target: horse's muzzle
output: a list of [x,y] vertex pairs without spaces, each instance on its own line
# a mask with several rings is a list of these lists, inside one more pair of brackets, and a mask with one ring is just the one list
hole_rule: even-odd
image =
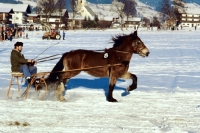
[[139,53],[140,56],[144,57],[148,57],[150,53],[148,49],[146,48],[144,49],[142,49]]
[[151,52],[147,52],[146,55],[147,58],[148,56],[150,53]]

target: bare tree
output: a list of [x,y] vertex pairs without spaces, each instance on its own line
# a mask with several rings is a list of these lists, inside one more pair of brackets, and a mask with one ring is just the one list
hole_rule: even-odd
[[49,23],[49,19],[52,14],[55,10],[56,8],[56,4],[57,0],[38,0],[38,8],[39,6],[42,10],[42,13],[45,17],[46,18],[46,22]]
[[149,19],[146,17],[143,18],[144,25],[146,28],[149,24],[150,26],[150,19]]
[[74,29],[74,19],[78,12],[78,1],[76,0],[70,0],[70,3],[72,11],[72,26],[71,24],[72,27],[70,28]]
[[57,3],[56,7],[57,7],[59,13],[60,21],[60,25],[61,25],[63,18],[62,20],[63,15],[64,15],[62,11],[64,10],[62,9],[65,9],[66,4],[66,0],[58,0]]
[[153,18],[153,24],[152,22],[153,26],[161,27],[159,26],[161,26],[159,21],[157,17],[155,15]]
[[159,10],[163,13],[162,16],[165,21],[165,19],[169,19],[173,18],[173,14],[172,9],[170,4],[170,0],[162,0],[161,5],[161,10]]
[[174,10],[174,14],[177,20],[178,18],[179,22],[181,18],[181,13],[185,12],[185,11],[184,7],[185,9],[185,4],[184,0],[172,0],[173,2]]
[[112,10],[116,12],[119,16],[121,19],[121,30],[123,30],[123,20],[125,15],[124,12],[124,4],[123,3],[118,1],[119,0],[114,0],[112,3]]
[[136,7],[136,3],[135,0],[120,0],[124,5],[124,9],[123,9],[125,16],[126,14],[127,20],[128,22],[128,19],[131,15],[132,17],[135,16],[137,13],[137,11],[135,7]]

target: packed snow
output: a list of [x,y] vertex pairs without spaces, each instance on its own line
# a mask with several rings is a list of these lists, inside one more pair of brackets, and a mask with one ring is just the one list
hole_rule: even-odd
[[[29,39],[22,39],[24,38],[15,39],[11,42],[7,41],[0,42],[0,78],[1,82],[0,89],[0,133],[16,132],[25,133],[105,133],[200,133],[200,39],[200,29],[194,30],[194,28],[175,31],[148,31],[144,28],[138,29],[138,35],[149,49],[150,53],[149,57],[144,58],[134,54],[130,63],[129,72],[136,74],[138,78],[138,88],[129,93],[124,90],[131,84],[131,80],[118,79],[113,95],[119,101],[115,103],[106,102],[106,94],[108,90],[109,78],[103,78],[93,77],[83,72],[79,75],[73,78],[65,85],[67,89],[64,95],[66,102],[59,102],[56,98],[55,94],[53,90],[49,90],[44,100],[40,101],[32,88],[27,99],[18,97],[25,91],[24,82],[20,83],[21,89],[19,94],[17,90],[17,86],[12,86],[9,98],[6,98],[6,94],[11,77],[10,72],[10,53],[16,41],[22,41],[24,45],[22,53],[28,58],[33,58],[37,57],[37,59],[53,55],[67,52],[71,50],[80,49],[99,50],[112,47],[111,37],[120,34],[130,34],[134,29],[128,29],[123,31],[119,29],[95,30],[86,30],[66,31],[66,36],[65,40],[42,40],[43,31],[38,31],[28,32]],[[59,59],[43,62],[37,64],[38,72],[50,72]]]

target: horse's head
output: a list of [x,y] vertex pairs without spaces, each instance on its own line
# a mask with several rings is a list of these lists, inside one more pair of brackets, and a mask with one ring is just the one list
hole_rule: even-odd
[[133,41],[132,40],[131,50],[134,52],[132,53],[138,54],[143,57],[147,57],[150,53],[148,49],[144,44],[141,39],[137,36],[137,31],[135,31],[135,32],[129,35],[130,36],[132,37]]

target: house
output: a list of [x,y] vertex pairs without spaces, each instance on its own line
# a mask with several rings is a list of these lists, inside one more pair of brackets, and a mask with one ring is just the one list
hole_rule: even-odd
[[34,14],[27,14],[28,18],[27,19],[28,23],[39,23],[40,21],[40,15],[36,14],[32,13]]
[[30,14],[31,13],[31,9],[30,5],[26,4],[12,4],[0,3],[0,7],[3,7],[8,9],[12,9],[14,13],[12,13],[12,24],[20,24],[27,23],[27,14]]
[[136,29],[139,25],[140,27],[140,25],[142,21],[143,20],[139,17],[131,17],[127,20],[124,20],[125,24],[124,25],[125,27],[134,28]]
[[193,4],[189,3],[188,2],[185,6],[185,12],[181,13],[181,26],[186,27],[200,27],[200,6],[198,5]]
[[78,14],[76,14],[76,15],[73,19],[73,13],[70,12],[69,15],[68,22],[68,26],[70,30],[72,27],[77,29],[82,28],[82,23],[85,19],[82,15]]
[[69,17],[67,9],[62,9],[60,10],[58,9],[54,11],[50,16],[49,20],[46,20],[47,18],[45,13],[41,12],[39,16],[40,16],[40,21],[45,23],[45,22],[49,21],[47,22],[53,27],[51,28],[62,27],[67,27],[67,22]]
[[12,14],[14,13],[12,8],[0,8],[0,22],[6,24],[11,24],[12,22]]

